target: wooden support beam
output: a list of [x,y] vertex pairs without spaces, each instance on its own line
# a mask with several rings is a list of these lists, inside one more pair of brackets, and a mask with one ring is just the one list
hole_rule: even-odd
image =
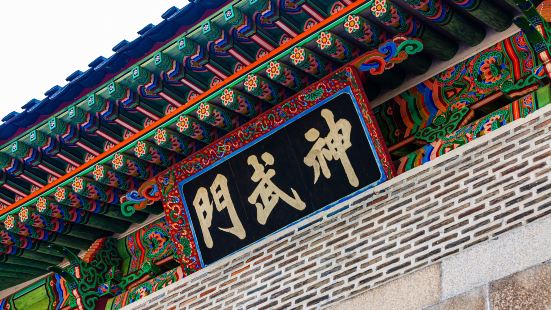
[[116,171],[110,167],[104,164],[96,164],[91,174],[95,181],[105,185],[125,191],[135,190],[138,189],[141,183],[138,179]]
[[119,206],[109,204],[97,200],[91,199],[78,195],[64,187],[58,187],[53,195],[56,202],[70,207],[83,209],[93,213],[96,213],[104,215],[108,217],[128,222],[137,223],[143,222],[147,218],[146,214],[139,212],[134,213],[132,217],[128,217],[122,214]]
[[216,104],[248,118],[252,118],[257,115],[263,110],[262,106],[262,102],[235,89],[230,88],[226,88],[219,96],[210,101]]
[[234,114],[229,111],[210,103],[205,102],[200,104],[197,109],[194,110],[192,114],[200,121],[221,129],[226,131],[230,131],[234,129],[238,125],[238,121],[235,114]]
[[37,260],[55,264],[59,263],[64,257],[49,247],[50,242],[41,241],[30,237],[19,235],[8,230],[2,225],[0,225],[0,235],[3,239],[0,239],[0,252],[5,254],[7,249],[12,248],[16,248],[20,249],[17,255],[20,255],[25,258]]
[[121,153],[117,153],[112,157],[111,164],[112,167],[115,171],[126,174],[130,176],[145,180],[151,178],[162,170],[155,166],[131,156]]
[[296,92],[297,92],[303,89],[308,85],[315,81],[309,76],[301,71],[298,70],[279,61],[271,61],[268,65],[265,70],[265,75],[271,80],[275,82]]
[[43,269],[35,268],[34,266],[30,265],[27,266],[15,265],[4,262],[0,263],[0,273],[4,273],[7,274],[11,273],[15,275],[19,275],[30,276],[36,277],[44,274],[50,272],[45,269]]
[[[430,22],[442,28],[451,34],[457,39],[471,46],[476,46],[485,38],[485,32],[484,28],[466,17],[450,6],[444,0],[434,0],[428,1],[423,5],[419,5],[418,0],[404,0],[404,2],[412,9],[416,11]],[[373,10],[374,15],[378,15],[377,10]]]
[[155,142],[158,146],[176,153],[185,156],[190,154],[198,150],[200,145],[197,141],[190,139],[186,138],[182,135],[168,128],[157,128],[156,132],[153,138]]
[[18,235],[35,239],[36,240],[47,241],[62,246],[73,249],[86,250],[92,242],[93,239],[86,240],[84,239],[66,235],[53,231],[48,230],[27,225],[16,220],[14,215],[7,215],[4,221],[4,228],[9,231]]
[[47,268],[52,265],[51,264],[39,260],[29,259],[22,256],[11,255],[7,254],[0,254],[0,262],[18,266],[29,266],[42,270],[47,270]]
[[151,164],[157,165],[165,168],[171,166],[183,158],[178,156],[174,153],[158,146],[146,140],[143,140],[136,143],[133,149],[135,157],[139,159],[147,162]]
[[68,235],[87,240],[93,241],[102,236],[106,235],[107,231],[102,229],[88,227],[83,225],[58,218],[54,218],[43,215],[27,207],[22,207],[18,213],[17,219],[24,225],[40,229],[44,229],[59,234]]
[[33,213],[37,211],[41,215],[53,218],[63,219],[63,220],[88,226],[94,228],[119,233],[124,231],[131,225],[127,222],[118,220],[104,216],[100,214],[92,213],[82,209],[72,208],[64,205],[52,203],[48,205],[45,198],[41,197],[37,202],[34,207],[21,207],[24,208],[28,208],[30,213],[30,217],[37,216]]
[[274,105],[282,101],[287,97],[290,96],[290,92],[283,87],[276,84],[261,76],[257,74],[248,74],[242,83],[242,87],[245,92],[264,101],[270,103],[268,104]]

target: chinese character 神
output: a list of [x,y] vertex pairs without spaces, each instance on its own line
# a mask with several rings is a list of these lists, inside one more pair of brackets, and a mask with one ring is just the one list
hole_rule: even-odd
[[[232,227],[224,228],[217,228],[223,231],[233,234],[242,240],[246,237],[246,232],[237,214],[229,191],[227,179],[224,175],[217,174],[210,188],[210,191],[217,211],[220,212],[226,209],[229,215]],[[213,248],[213,240],[210,231],[213,213],[213,206],[209,198],[208,190],[204,187],[200,187],[197,191],[193,204],[199,220],[205,244],[209,248]]]
[[320,114],[325,120],[329,128],[329,132],[325,138],[320,138],[320,133],[317,129],[312,128],[306,132],[305,137],[309,142],[314,142],[314,144],[309,152],[304,159],[304,163],[308,166],[314,168],[314,184],[317,182],[320,175],[320,170],[324,177],[328,179],[332,176],[326,161],[340,160],[350,184],[355,187],[359,187],[359,181],[353,168],[346,152],[352,145],[350,139],[351,129],[351,125],[349,121],[343,118],[335,122],[333,113],[328,109],[323,109]]
[[[293,197],[291,197],[274,184],[271,178],[275,176],[275,169],[269,169],[265,172],[265,167],[274,165],[274,158],[270,153],[264,152],[261,157],[265,164],[260,164],[256,155],[252,155],[248,157],[247,163],[252,166],[255,170],[251,178],[252,181],[258,184],[256,188],[248,198],[249,203],[254,204],[257,210],[257,219],[260,224],[265,225],[267,220],[273,209],[281,199],[292,207],[298,210],[304,210],[306,205],[301,199],[295,190],[291,188]],[[261,202],[258,202],[259,198]]]

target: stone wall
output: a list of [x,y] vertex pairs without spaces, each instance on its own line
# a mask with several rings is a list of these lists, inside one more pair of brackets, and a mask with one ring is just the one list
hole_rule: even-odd
[[[519,120],[427,164],[414,169],[326,211],[315,215],[225,259],[220,261],[129,306],[133,309],[187,309],[314,308],[358,305],[379,309],[423,308],[439,304],[444,308],[467,299],[475,305],[487,305],[489,299],[496,305],[509,302],[510,294],[528,276],[517,274],[502,280],[498,279],[540,263],[551,258],[550,218],[551,208],[551,104],[525,119]],[[548,265],[541,265],[537,272],[545,276],[549,274]],[[549,290],[536,285],[532,294],[539,290]],[[511,238],[511,244],[503,243]]]
[[506,309],[549,309],[551,305],[551,217],[547,217],[516,229],[509,231],[490,241],[482,243],[443,259],[439,262],[404,276],[371,290],[329,307],[334,310],[349,309],[413,309],[442,310],[463,309],[467,310]]

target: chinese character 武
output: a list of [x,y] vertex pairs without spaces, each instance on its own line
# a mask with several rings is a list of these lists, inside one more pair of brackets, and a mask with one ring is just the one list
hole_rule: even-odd
[[[253,182],[258,183],[257,186],[253,192],[248,198],[249,203],[254,204],[257,210],[257,219],[260,224],[265,225],[270,214],[279,201],[280,198],[282,200],[292,207],[300,211],[305,209],[306,205],[301,199],[295,190],[291,188],[292,197],[275,185],[271,179],[275,176],[275,170],[271,169],[265,170],[266,167],[274,165],[274,158],[270,153],[264,152],[261,157],[265,164],[260,164],[256,155],[252,155],[248,157],[247,163],[252,166],[255,170],[251,178]],[[261,202],[258,202],[259,198]]]

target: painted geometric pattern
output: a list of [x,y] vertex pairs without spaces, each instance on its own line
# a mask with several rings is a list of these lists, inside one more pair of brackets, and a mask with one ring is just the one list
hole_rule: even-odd
[[531,93],[467,125],[460,128],[451,134],[442,139],[439,139],[399,159],[396,165],[399,174],[423,164],[447,153],[477,138],[496,130],[501,127],[518,119],[525,117],[536,110],[538,107],[537,97],[535,93]]
[[142,228],[122,239],[118,241],[118,248],[119,252],[123,258],[122,270],[124,275],[130,274],[140,269],[146,261],[151,261],[156,262],[168,257],[173,254],[174,247],[169,235],[169,229],[164,218],[161,219]]
[[120,309],[124,306],[136,301],[157,291],[183,278],[184,274],[182,267],[178,267],[167,272],[153,279],[147,281],[113,298],[108,301],[105,309],[110,310]]
[[56,274],[52,274],[47,277],[37,285],[21,294],[21,293],[8,296],[3,299],[0,299],[0,309],[4,310],[27,309],[38,309],[57,310],[74,308],[71,298],[71,293],[67,283],[62,277]]
[[522,33],[518,33],[513,36],[451,67],[437,75],[415,86],[375,108],[374,112],[388,146],[391,146],[411,136],[419,137],[418,132],[431,125],[440,114],[449,109],[455,111],[467,107],[500,91],[503,83],[510,80],[514,83],[529,76],[536,65],[534,54]]
[[201,269],[200,262],[192,231],[176,184],[188,177],[197,173],[227,156],[256,139],[271,132],[284,123],[346,87],[350,87],[358,103],[363,119],[370,134],[373,139],[374,148],[381,161],[382,168],[388,178],[395,176],[395,171],[377,126],[367,102],[367,98],[360,84],[355,67],[344,67],[325,79],[311,85],[302,92],[290,98],[264,113],[255,119],[232,132],[167,170],[156,177],[157,184],[161,192],[165,214],[170,228],[170,233],[176,247],[175,257],[182,265],[187,275]]

